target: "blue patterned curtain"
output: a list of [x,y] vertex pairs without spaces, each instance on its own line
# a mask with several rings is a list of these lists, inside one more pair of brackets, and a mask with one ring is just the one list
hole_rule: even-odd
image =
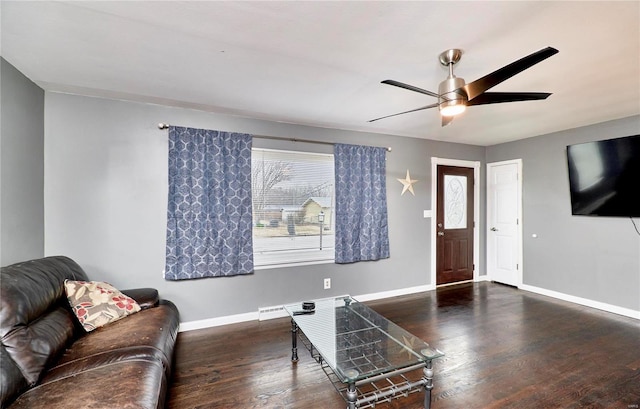
[[252,135],[171,126],[169,130],[169,183],[165,279],[176,280],[248,274],[253,272],[251,177],[251,153]]
[[376,147],[336,144],[334,148],[336,186],[335,263],[348,263],[369,260],[376,260],[389,257],[389,246],[387,216],[386,189],[386,149]]

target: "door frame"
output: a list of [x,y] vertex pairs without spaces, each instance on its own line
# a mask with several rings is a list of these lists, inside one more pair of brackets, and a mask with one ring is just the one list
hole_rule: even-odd
[[[489,226],[489,214],[491,210],[489,207],[489,180],[490,174],[489,169],[496,166],[511,164],[517,164],[517,193],[518,197],[517,210],[517,214],[518,222],[516,235],[518,242],[518,253],[516,261],[519,267],[517,270],[516,283],[516,287],[519,288],[523,285],[523,271],[524,269],[523,262],[523,204],[522,191],[523,177],[522,173],[523,169],[523,163],[522,159],[512,159],[514,160],[509,160],[487,163],[486,168],[486,187],[487,191],[486,198],[486,216],[487,228],[485,232],[485,241],[488,242]],[[488,267],[489,253],[489,246],[485,246],[487,265]],[[487,267],[487,274],[488,280],[492,280],[489,269]]]
[[480,253],[479,246],[479,233],[480,221],[479,219],[480,211],[479,207],[480,203],[480,174],[481,162],[442,158],[435,157],[431,157],[431,173],[432,177],[431,184],[431,206],[432,210],[431,225],[431,267],[430,288],[436,288],[436,258],[437,254],[436,245],[436,234],[437,196],[437,169],[438,165],[454,166],[474,169],[474,179],[473,200],[474,204],[473,219],[474,225],[473,234],[474,238],[473,251],[473,261],[474,265],[473,274],[473,281],[478,281],[479,277],[479,257]]

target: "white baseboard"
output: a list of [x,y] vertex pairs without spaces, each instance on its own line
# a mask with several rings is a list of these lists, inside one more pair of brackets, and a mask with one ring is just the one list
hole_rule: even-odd
[[[528,285],[520,285],[519,289],[586,306],[621,315],[640,320],[640,312],[630,309],[583,298]],[[231,324],[257,320],[260,320],[260,313],[258,311],[246,313],[181,323],[179,329],[180,332],[202,329]],[[377,300],[399,296],[412,294],[434,290],[435,286],[430,285],[419,286],[376,293],[354,295],[353,297],[362,302]],[[282,310],[265,319],[286,317],[288,315]],[[490,281],[488,276],[480,276],[475,281]]]
[[429,285],[424,285],[420,286],[406,288],[376,293],[357,295],[352,296],[357,300],[363,302],[376,300],[394,297],[399,296],[412,294],[434,290],[436,287]]
[[592,300],[562,293],[537,287],[523,284],[524,285],[519,286],[519,289],[559,299],[581,305],[621,315],[640,320],[640,311],[630,309],[613,305]]
[[255,320],[258,320],[258,311],[254,312],[233,315],[200,320],[180,323],[179,332],[189,331],[220,326],[229,324],[238,323]]
[[[256,320],[260,320],[260,312],[252,312],[233,315],[180,323],[179,332],[195,330],[208,328],[230,324]],[[434,287],[430,285],[424,285],[396,290],[352,296],[357,300],[363,302],[423,292],[434,290]],[[279,318],[288,316],[283,310],[273,313],[269,318]]]

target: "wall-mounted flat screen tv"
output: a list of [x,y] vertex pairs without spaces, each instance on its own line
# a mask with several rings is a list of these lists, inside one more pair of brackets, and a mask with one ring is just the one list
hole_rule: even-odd
[[571,145],[567,147],[567,153],[572,214],[581,215],[627,217],[640,217],[640,135],[625,137]]

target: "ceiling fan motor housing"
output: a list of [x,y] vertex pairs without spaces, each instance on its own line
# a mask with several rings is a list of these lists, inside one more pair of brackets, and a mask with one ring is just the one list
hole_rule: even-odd
[[439,109],[442,115],[455,115],[461,112],[466,108],[467,96],[464,90],[465,83],[464,79],[453,76],[450,76],[439,84]]

